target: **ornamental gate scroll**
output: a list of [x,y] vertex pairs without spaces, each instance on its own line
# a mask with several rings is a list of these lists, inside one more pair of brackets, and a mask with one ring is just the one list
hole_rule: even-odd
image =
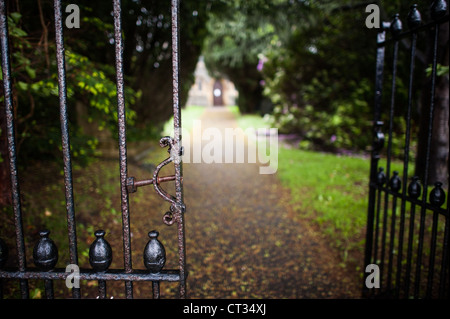
[[[109,269],[113,252],[105,237],[106,232],[100,229],[95,232],[96,238],[90,247],[89,258],[92,269],[79,269],[76,279],[98,281],[99,298],[106,298],[106,281],[124,281],[126,298],[133,298],[133,282],[138,281],[152,282],[153,298],[160,298],[160,281],[179,282],[179,298],[186,298],[186,275],[184,220],[185,206],[183,200],[181,149],[181,117],[179,101],[179,0],[171,0],[171,6],[173,107],[174,121],[174,136],[161,138],[160,147],[168,147],[170,156],[156,167],[152,180],[137,180],[127,174],[127,146],[124,91],[123,50],[121,11],[121,0],[113,0],[115,62],[117,86],[117,99],[122,223],[124,269]],[[53,280],[65,280],[74,275],[65,269],[55,268],[58,257],[58,248],[51,238],[49,229],[40,231],[41,238],[34,247],[33,256],[35,267],[29,267],[26,261],[19,182],[16,155],[16,142],[14,128],[14,107],[12,99],[12,85],[6,0],[0,0],[0,26],[2,69],[6,114],[0,114],[6,118],[7,128],[8,154],[12,192],[17,254],[17,268],[5,268],[9,250],[4,241],[0,239],[0,297],[3,297],[2,279],[19,280],[21,297],[25,299],[30,297],[28,280],[33,279],[45,280],[45,297],[53,299]],[[165,250],[158,238],[158,231],[149,231],[149,240],[144,250],[144,263],[147,270],[133,269],[131,259],[131,240],[129,202],[129,195],[142,186],[153,184],[156,193],[170,204],[170,210],[163,217],[163,223],[171,225],[176,223],[178,240],[178,269],[164,269],[165,259]],[[61,0],[54,0],[54,12],[56,37],[56,56],[58,71],[59,102],[65,189],[70,258],[71,265],[78,268],[77,240],[74,203],[68,117],[65,60]],[[172,162],[174,163],[174,176],[159,177],[160,168]],[[159,185],[166,181],[175,181],[175,197],[169,194]],[[81,288],[74,284],[72,288],[72,298],[81,298]]]

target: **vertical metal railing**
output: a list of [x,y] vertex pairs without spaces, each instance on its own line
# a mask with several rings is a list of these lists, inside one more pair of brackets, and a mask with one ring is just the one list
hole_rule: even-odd
[[[133,298],[133,281],[144,281],[152,283],[153,298],[160,298],[160,281],[179,282],[179,298],[186,298],[186,270],[185,233],[182,176],[181,118],[179,94],[180,89],[179,76],[179,0],[171,0],[172,30],[172,59],[174,130],[174,137],[163,137],[160,142],[161,147],[169,147],[170,157],[157,165],[152,179],[138,181],[128,176],[127,161],[126,113],[123,62],[123,44],[120,0],[113,0],[114,37],[117,99],[120,179],[124,268],[109,270],[113,252],[105,237],[106,232],[100,229],[95,232],[96,238],[89,248],[89,261],[92,269],[79,269],[77,280],[97,280],[99,298],[106,298],[107,281],[123,281],[125,285],[125,298]],[[67,280],[71,274],[63,268],[55,268],[58,258],[57,246],[49,236],[50,230],[41,230],[39,242],[34,246],[33,257],[36,268],[27,268],[21,208],[19,182],[16,159],[14,115],[11,82],[11,73],[8,30],[5,0],[0,0],[0,28],[3,80],[5,100],[5,113],[7,128],[10,171],[15,225],[18,268],[5,269],[7,247],[0,240],[0,283],[3,278],[20,280],[22,298],[29,298],[28,279],[40,279],[44,280],[46,298],[54,298],[53,280]],[[144,263],[147,269],[133,269],[131,239],[129,203],[129,195],[137,191],[137,188],[152,184],[162,198],[170,203],[170,211],[163,216],[163,224],[170,225],[176,222],[178,239],[178,262],[179,266],[178,270],[163,269],[165,262],[165,249],[157,238],[159,234],[156,230],[149,232],[150,239],[144,249]],[[74,198],[68,115],[64,41],[63,30],[61,0],[54,0],[55,34],[62,148],[69,245],[70,264],[78,268],[77,240]],[[160,169],[171,162],[174,163],[175,174],[171,176],[158,177]],[[167,181],[175,181],[175,197],[168,194],[159,185]],[[76,285],[72,290],[73,298],[81,298],[81,292]],[[0,284],[0,298],[4,295]]]
[[[406,122],[405,145],[404,160],[403,179],[402,184],[407,185],[409,155],[410,146],[411,126],[411,118],[413,94],[413,84],[416,53],[417,38],[418,32],[413,32],[411,36],[410,62],[409,71],[408,96]],[[405,280],[405,294],[408,295],[410,282],[410,271],[412,255],[412,251],[411,250],[414,230],[415,210],[415,205],[411,204],[410,219],[407,253],[407,266],[405,272],[406,273]],[[400,282],[401,278],[401,274],[403,247],[403,240],[405,219],[406,205],[407,201],[405,199],[407,192],[407,187],[403,187],[402,192],[401,215],[401,230],[399,236],[399,241],[400,245],[399,250],[399,255],[397,263],[397,274],[396,281]],[[418,26],[420,18],[416,16],[416,19],[409,19],[408,24],[409,28],[413,29],[413,28]],[[398,298],[400,291],[400,285],[398,285],[395,293]],[[416,178],[413,182],[417,182]]]
[[[434,122],[438,46],[440,25],[449,21],[446,1],[434,1],[430,9],[432,21],[424,24],[417,5],[412,6],[407,18],[409,30],[404,32],[398,14],[391,23],[385,23],[378,34],[378,41],[375,88],[374,122],[373,126],[375,134],[372,150],[369,191],[368,217],[365,254],[365,265],[373,263],[379,265],[380,273],[379,281],[381,288],[369,291],[364,282],[363,296],[395,298],[441,298],[448,297],[449,283],[449,210],[448,199],[446,208],[442,207],[446,196],[441,183],[437,182],[429,192],[430,157]],[[408,186],[408,178],[412,132],[412,112],[418,35],[429,30],[433,33],[432,46],[431,78],[429,107],[425,108],[427,115],[426,145],[423,176],[414,176]],[[395,125],[396,87],[400,40],[409,38],[409,57],[408,94],[404,118],[405,123],[402,178],[397,171],[391,172],[393,157],[393,137]],[[388,117],[388,142],[385,156],[386,168],[379,166],[383,138],[381,117],[383,113],[381,99],[385,53],[388,44],[392,44],[392,80],[390,84],[391,93]],[[416,211],[417,205],[420,210],[419,222],[417,224]],[[389,41],[384,38],[388,28],[391,35]],[[401,201],[398,213],[397,200]],[[439,279],[435,280],[437,271]],[[441,262],[436,266],[436,260]]]
[[[17,163],[16,143],[15,134],[14,114],[12,96],[11,77],[10,54],[9,46],[8,23],[6,13],[6,6],[5,1],[0,1],[0,31],[1,43],[2,65],[3,78],[5,113],[7,128],[8,151],[11,185],[13,204],[14,218],[16,237],[16,245],[19,271],[25,271],[26,265],[26,260],[22,218],[22,212],[20,196],[20,190]],[[29,298],[28,285],[27,280],[20,280],[20,285],[22,298]]]
[[173,99],[174,127],[174,148],[176,159],[174,162],[175,171],[176,211],[176,217],[178,228],[179,261],[180,271],[180,298],[186,298],[186,269],[186,263],[184,217],[185,208],[184,206],[182,180],[182,166],[181,157],[182,153],[181,142],[181,112],[179,96],[180,89],[179,76],[179,39],[180,35],[179,26],[179,10],[180,0],[172,0],[171,3],[172,27],[172,63]]
[[[386,28],[388,28],[390,24],[383,23],[381,30],[377,35],[377,47],[375,73],[375,89],[374,108],[373,143],[372,148],[370,172],[369,195],[368,208],[367,229],[365,242],[366,242],[364,265],[368,265],[373,263],[372,256],[373,254],[377,255],[378,239],[379,206],[375,217],[375,202],[377,194],[377,183],[376,183],[378,163],[380,158],[380,151],[384,144],[384,134],[380,131],[383,124],[381,121],[381,109],[383,77],[385,53],[385,48],[384,43],[386,39]],[[374,239],[373,232],[374,226],[376,230],[375,237]],[[363,290],[366,294],[366,286],[363,284]],[[380,197],[380,193],[378,193],[378,197]]]
[[[121,12],[121,0],[113,0],[114,10],[114,31],[116,67],[117,85],[117,100],[118,104],[117,109],[118,113],[119,151],[120,175],[121,199],[121,205],[123,232],[123,251],[125,272],[131,272],[132,268],[131,241],[129,207],[129,199],[126,187],[127,175],[127,157],[126,134],[126,123],[124,89],[123,64],[123,42],[122,35]],[[127,298],[133,298],[133,293],[132,282],[127,281],[125,290]]]
[[[70,263],[78,266],[77,241],[75,215],[74,201],[71,158],[68,116],[67,103],[66,71],[65,66],[65,55],[63,31],[61,0],[55,0],[54,4],[56,43],[56,54],[58,73],[58,80],[61,130],[62,146],[64,169],[64,178],[68,231],[69,241]],[[74,298],[80,298],[80,289],[73,287],[72,292]]]

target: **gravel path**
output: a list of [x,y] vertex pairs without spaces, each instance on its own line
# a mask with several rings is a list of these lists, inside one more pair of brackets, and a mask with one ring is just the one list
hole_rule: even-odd
[[[311,225],[295,216],[289,206],[289,192],[281,186],[276,175],[260,175],[258,164],[205,164],[185,163],[183,167],[185,194],[185,201],[187,206],[186,221],[187,259],[189,272],[188,283],[189,298],[360,298],[360,283],[354,281],[355,274],[348,273],[338,265],[337,254],[331,250],[319,233]],[[236,127],[234,116],[225,108],[212,108],[206,110],[201,119],[202,130],[212,126],[223,130],[227,127]]]
[[[316,226],[312,226],[290,208],[290,192],[281,186],[276,174],[260,175],[258,164],[222,164],[184,163],[183,167],[186,210],[186,244],[188,276],[187,281],[188,298],[360,298],[361,284],[355,271],[349,272],[339,266],[338,254],[329,247]],[[123,268],[121,219],[118,210],[114,215],[102,213],[100,209],[106,212],[119,205],[119,193],[112,195],[117,189],[117,159],[101,161],[75,174],[77,198],[85,199],[78,202],[77,221],[93,228],[91,229],[78,228],[79,240],[89,246],[94,239],[92,234],[94,229],[104,229],[108,232],[106,238],[113,248],[114,255],[111,269]],[[142,253],[148,241],[148,232],[154,229],[158,230],[167,253],[166,269],[176,269],[178,259],[176,226],[167,226],[162,223],[162,217],[169,205],[160,198],[150,186],[130,195],[131,228],[133,268],[144,268]],[[233,114],[225,108],[212,108],[206,110],[201,119],[202,129],[215,128],[222,132],[227,128],[235,128],[237,124]],[[150,149],[141,157],[129,163],[129,176],[135,176],[139,179],[151,178],[156,160],[150,157],[154,149]],[[151,285],[147,282],[134,282],[134,298],[152,298]],[[124,298],[123,282],[107,282],[108,297]],[[163,282],[161,288],[161,298],[176,298],[178,294],[178,284]],[[83,298],[97,298],[98,289],[94,281],[82,283]],[[55,287],[58,297],[71,298],[64,281],[55,281]],[[30,193],[38,181],[31,179],[21,185]],[[49,188],[49,192],[43,192],[43,203],[54,195],[54,188]],[[18,284],[11,282],[5,291],[18,292]],[[168,182],[162,187],[174,195],[173,182]],[[173,167],[167,167],[161,176],[173,174]],[[102,208],[106,193],[111,199],[109,205]],[[58,218],[54,210],[55,220],[65,221],[64,210]],[[50,224],[53,235],[58,233],[57,224]],[[31,243],[35,240],[30,237],[27,252],[32,252]],[[34,225],[27,225],[27,233],[31,234],[33,229]],[[48,180],[44,185],[62,184]],[[64,264],[65,260],[61,253],[60,261]],[[60,231],[65,234],[65,223]],[[86,257],[84,267],[89,267]]]

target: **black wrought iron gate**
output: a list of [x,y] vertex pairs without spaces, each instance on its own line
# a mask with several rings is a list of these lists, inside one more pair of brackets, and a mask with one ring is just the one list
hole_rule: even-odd
[[[450,292],[449,275],[449,229],[450,225],[448,195],[448,180],[435,181],[434,185],[429,185],[431,141],[433,134],[433,118],[435,114],[435,95],[438,63],[437,62],[439,31],[442,23],[448,28],[449,19],[446,1],[434,1],[429,10],[431,18],[430,22],[423,22],[417,6],[413,5],[406,19],[409,30],[404,32],[398,13],[391,23],[384,23],[378,34],[377,44],[374,118],[373,127],[374,139],[371,158],[369,201],[365,257],[365,267],[371,265],[367,271],[363,288],[364,296],[369,297],[400,298],[448,298]],[[411,177],[407,172],[413,160],[410,156],[411,142],[415,137],[412,133],[411,121],[414,101],[413,96],[418,36],[427,32],[433,35],[431,73],[431,88],[430,97],[423,110],[428,116],[423,175]],[[396,109],[400,106],[396,102],[396,87],[401,79],[397,79],[397,65],[402,41],[410,44],[405,54],[409,59],[409,78],[403,82],[407,83],[408,93],[406,112],[402,116],[406,125],[403,132],[402,147],[396,150],[392,140],[395,127]],[[388,55],[392,64],[392,72],[389,76],[390,99],[383,108],[383,72]],[[400,151],[402,157],[400,169],[394,170],[395,159],[394,151]],[[447,191],[443,190],[446,183]],[[386,141],[387,147],[383,148]],[[383,122],[386,118],[388,123]]]
[[[78,269],[76,218],[74,200],[67,106],[66,77],[61,0],[54,0],[54,7],[56,38],[60,116],[67,216],[67,224],[72,271],[67,273],[66,269],[55,268],[58,254],[56,244],[50,239],[48,230],[42,230],[40,234],[41,238],[34,248],[33,255],[34,262],[37,268],[29,267],[26,260],[19,181],[16,159],[16,146],[11,74],[6,1],[0,0],[0,29],[2,68],[6,114],[0,114],[6,117],[10,173],[16,238],[17,268],[4,268],[8,255],[8,248],[4,241],[0,239],[0,297],[3,296],[2,279],[19,279],[22,298],[29,298],[28,279],[41,279],[45,281],[45,294],[47,298],[53,298],[53,280],[69,280],[73,284],[72,291],[73,298],[81,298],[80,287],[75,284],[75,280],[98,280],[99,298],[106,298],[106,281],[125,281],[125,294],[127,298],[133,298],[133,281],[152,282],[154,299],[160,297],[159,283],[166,281],[179,282],[179,297],[186,298],[186,275],[184,220],[185,206],[183,200],[181,149],[181,118],[179,100],[179,20],[178,16],[179,0],[171,0],[172,28],[172,64],[174,131],[174,137],[163,137],[160,142],[161,147],[168,147],[170,156],[156,167],[152,179],[138,181],[127,175],[127,146],[124,91],[123,58],[123,45],[121,19],[121,0],[113,0],[115,53],[116,63],[119,149],[124,268],[120,269],[109,269],[113,253],[110,245],[104,237],[105,230],[95,231],[96,238],[90,247],[89,258],[92,269]],[[129,206],[129,195],[139,187],[151,184],[163,199],[170,203],[170,211],[163,216],[163,222],[167,225],[177,224],[178,248],[178,269],[164,269],[165,259],[165,249],[157,239],[158,231],[149,231],[149,240],[144,251],[144,263],[148,270],[133,269],[131,255],[132,255]],[[174,162],[174,176],[158,177],[161,167]],[[175,196],[168,194],[159,184],[169,180],[175,181]]]

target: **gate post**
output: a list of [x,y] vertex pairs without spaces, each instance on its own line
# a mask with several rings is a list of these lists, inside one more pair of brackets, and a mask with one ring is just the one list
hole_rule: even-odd
[[[369,184],[368,216],[367,223],[364,264],[362,268],[363,270],[367,265],[371,264],[373,241],[373,235],[375,204],[377,184],[377,170],[380,157],[380,151],[384,143],[384,136],[381,130],[383,123],[381,121],[381,104],[383,80],[383,75],[385,55],[385,47],[386,31],[390,26],[390,22],[383,22],[380,30],[377,35],[377,48],[376,57],[375,80],[374,116],[373,119],[373,142],[371,152],[370,177]],[[368,293],[368,288],[365,284],[367,276],[368,274],[364,273],[363,296],[366,297]]]

